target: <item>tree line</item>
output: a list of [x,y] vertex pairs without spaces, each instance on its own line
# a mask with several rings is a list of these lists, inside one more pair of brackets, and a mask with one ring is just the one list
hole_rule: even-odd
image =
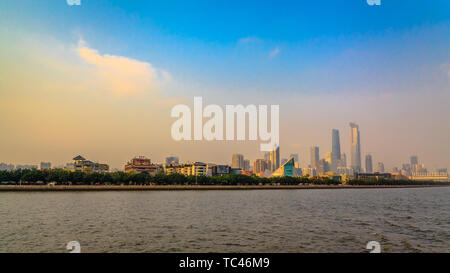
[[[0,183],[3,185],[45,185],[51,183],[58,185],[273,185],[277,184],[286,185],[297,185],[301,184],[322,185],[338,185],[343,183],[340,181],[325,177],[285,177],[263,178],[255,176],[251,176],[231,174],[222,176],[186,176],[179,174],[173,174],[167,175],[162,173],[152,176],[146,173],[128,173],[122,172],[100,173],[89,173],[77,171],[75,172],[61,169],[43,170],[32,169],[28,170],[0,171]],[[408,185],[415,184],[419,185],[443,184],[443,182],[421,182],[390,180],[381,179],[377,180],[358,179],[347,182],[347,184],[352,185]]]

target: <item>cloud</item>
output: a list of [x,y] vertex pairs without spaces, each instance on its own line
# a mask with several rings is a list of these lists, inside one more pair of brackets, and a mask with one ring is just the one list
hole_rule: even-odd
[[254,36],[248,36],[250,37],[245,37],[238,40],[238,43],[241,44],[246,44],[259,42],[262,41],[258,38]]
[[269,55],[270,57],[271,58],[275,58],[278,54],[279,56],[280,51],[279,47],[276,47],[275,49],[271,51]]
[[135,95],[145,91],[155,91],[160,84],[170,80],[171,78],[170,74],[166,71],[154,67],[149,63],[136,60],[121,56],[107,55],[109,54],[101,55],[97,50],[87,47],[83,41],[80,41],[77,51],[79,56],[87,63],[93,66],[93,72],[96,77],[97,82],[108,91],[119,96],[124,96]]

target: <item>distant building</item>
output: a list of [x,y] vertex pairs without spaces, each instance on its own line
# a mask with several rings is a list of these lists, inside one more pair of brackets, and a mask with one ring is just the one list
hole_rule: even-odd
[[366,155],[365,161],[365,165],[366,173],[373,173],[373,168],[372,157],[369,153],[368,155]]
[[336,172],[338,167],[339,167],[339,163],[341,159],[340,140],[339,130],[335,129],[333,129],[332,132],[332,149],[330,163],[330,170],[334,172]]
[[317,169],[318,174],[320,175],[324,175],[328,172],[330,171],[330,165],[325,159],[321,159],[318,164]]
[[105,164],[96,163],[85,159],[85,158],[79,155],[73,159],[74,161],[74,170],[76,171],[89,172],[108,172],[109,170],[109,165]]
[[311,168],[317,168],[317,167],[319,160],[319,147],[315,146],[310,148],[310,162]]
[[168,165],[175,164],[179,164],[179,159],[178,157],[170,156],[172,157],[167,157],[165,161],[165,164]]
[[40,165],[40,169],[43,170],[47,170],[51,169],[51,163],[49,162],[41,162]]
[[383,163],[382,162],[378,162],[377,169],[377,173],[383,173],[385,172],[385,168]]
[[14,169],[19,170],[27,170],[38,169],[38,166],[36,165],[16,165],[16,168]]
[[445,182],[450,182],[449,176],[447,172],[447,169],[443,169],[443,172],[438,171],[434,172],[427,172],[417,173],[413,173],[410,179],[416,181],[426,181]]
[[250,160],[244,160],[244,165],[243,170],[247,172],[248,170],[249,172],[251,168],[250,165]]
[[232,159],[232,168],[240,169],[244,169],[244,156],[241,154],[233,154]]
[[271,177],[294,177],[295,175],[295,169],[294,162],[295,164],[294,158],[290,158],[290,159],[274,172],[272,173]]
[[331,152],[327,152],[325,155],[325,159],[328,164],[330,165],[330,170],[331,168]]
[[258,159],[254,161],[253,172],[256,174],[260,174],[265,172],[269,165],[267,161],[263,159]]
[[315,168],[302,168],[301,171],[302,169],[302,174],[303,176],[316,177],[318,176],[317,172]]
[[143,156],[139,156],[132,159],[125,165],[125,172],[128,173],[146,173],[150,175],[155,175],[161,170],[160,166],[153,164],[151,164],[151,160]]
[[222,176],[230,174],[231,170],[231,167],[227,165],[215,165],[212,169],[212,175],[215,176]]
[[341,156],[341,160],[339,161],[338,168],[340,167],[342,168],[346,168],[347,166],[347,157],[345,153],[342,153]]
[[15,168],[15,166],[11,164],[1,163],[0,164],[0,171],[13,171]]
[[354,174],[356,179],[390,179],[393,177],[392,174],[388,173],[369,173],[371,174],[365,173],[356,173]]
[[276,170],[280,167],[280,148],[279,146],[270,152],[271,172],[272,170],[272,172]]
[[[203,163],[199,162],[194,162],[196,163],[192,163],[177,165],[174,164],[170,165],[164,165],[164,173],[167,174],[174,174],[176,173],[181,174],[187,176],[207,176],[208,174],[208,164]],[[209,174],[212,175],[212,173]]]
[[350,123],[350,127],[351,129],[350,133],[351,139],[350,137],[351,143],[351,166],[354,170],[356,172],[361,172],[361,155],[360,134],[359,127],[358,125],[354,123]]

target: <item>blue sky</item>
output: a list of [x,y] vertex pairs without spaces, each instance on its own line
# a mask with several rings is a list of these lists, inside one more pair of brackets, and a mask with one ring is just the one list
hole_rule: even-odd
[[[381,6],[368,6],[365,0],[335,1],[229,1],[123,1],[83,0],[81,6],[68,6],[65,0],[54,0],[2,1],[0,8],[5,15],[2,20],[13,29],[19,27],[31,31],[47,33],[63,41],[74,41],[80,36],[100,52],[126,56],[164,67],[179,78],[198,78],[206,84],[225,84],[231,81],[243,82],[276,78],[283,74],[287,81],[296,76],[295,71],[325,64],[332,58],[348,49],[365,47],[373,40],[375,50],[399,46],[399,37],[419,28],[429,29],[444,24],[446,28],[444,34],[448,34],[448,23],[450,19],[450,2],[445,0],[423,1],[418,0],[408,1],[383,0]],[[435,32],[422,34],[446,40],[440,45],[448,48],[448,39]],[[271,58],[271,52],[279,54]]]
[[[341,129],[343,152],[348,151],[348,121],[359,123],[362,132],[363,154],[372,153],[375,161],[383,161],[387,167],[398,166],[412,154],[417,154],[433,167],[450,167],[450,126],[448,122],[450,99],[450,1],[446,0],[381,0],[381,6],[369,6],[365,0],[251,1],[196,1],[82,0],[82,6],[68,6],[65,0],[0,0],[0,61],[5,64],[0,70],[5,81],[1,82],[0,129],[11,131],[9,135],[0,136],[0,144],[20,140],[30,146],[28,150],[19,144],[4,146],[0,161],[12,159],[22,163],[39,159],[51,149],[49,160],[60,162],[72,157],[75,142],[81,153],[90,153],[97,159],[108,158],[117,168],[132,156],[143,154],[162,160],[169,150],[187,160],[228,162],[231,151],[239,151],[254,159],[260,156],[255,145],[231,146],[201,143],[197,145],[178,144],[168,141],[169,111],[173,100],[192,102],[193,95],[202,95],[207,103],[280,104],[281,116],[282,154],[299,153],[304,167],[307,163],[309,146],[320,145],[323,157],[330,148],[331,128]],[[98,90],[128,84],[123,82],[130,74],[104,82],[105,78],[91,66],[110,61],[108,56],[113,56],[122,66],[144,68],[143,75],[153,76],[165,73],[171,77],[156,94],[152,91],[143,97],[109,97]],[[71,109],[79,109],[81,105],[91,115],[101,115],[105,120],[104,125],[84,124],[74,118]],[[158,131],[149,129],[136,136],[136,120],[147,117],[142,123],[149,124],[163,120]],[[150,86],[147,78],[131,83],[132,90]],[[108,143],[103,143],[105,132],[115,132],[117,127],[128,128],[123,134],[107,135]],[[23,124],[37,131],[25,131],[21,128],[10,129],[15,124]],[[42,128],[42,121],[50,119],[57,125]],[[143,152],[139,142],[152,139]],[[59,109],[69,98],[73,105]],[[113,75],[123,75],[114,66]],[[43,108],[47,111],[42,117],[37,116]],[[65,122],[63,127],[57,121],[56,116]],[[128,147],[119,148],[124,141],[129,143]],[[23,139],[26,134],[33,135],[33,139]],[[58,131],[58,138],[47,132]],[[85,76],[83,82],[79,84],[79,75]],[[60,139],[72,140],[69,145]],[[113,146],[117,154],[110,154]]]

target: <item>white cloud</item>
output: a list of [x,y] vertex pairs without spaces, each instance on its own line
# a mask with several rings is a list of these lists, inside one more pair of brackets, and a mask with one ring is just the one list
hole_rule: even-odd
[[275,49],[271,51],[269,56],[271,57],[269,58],[275,58],[278,54],[279,56],[280,51],[279,47],[276,47]]
[[170,80],[171,78],[170,74],[166,71],[154,67],[149,63],[136,60],[121,56],[108,55],[108,54],[101,55],[97,50],[87,47],[83,41],[80,41],[77,50],[79,56],[87,63],[91,64],[93,67],[93,72],[96,79],[99,84],[108,91],[119,96],[125,96],[138,94],[145,91],[153,91],[157,89],[160,84]]
[[254,36],[247,36],[249,37],[245,37],[238,40],[239,45],[240,44],[244,44],[255,43],[261,41],[260,39]]

